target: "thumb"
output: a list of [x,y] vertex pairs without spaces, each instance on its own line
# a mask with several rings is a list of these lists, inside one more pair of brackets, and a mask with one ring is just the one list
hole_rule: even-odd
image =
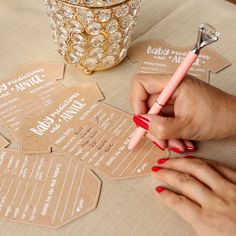
[[140,115],[134,116],[133,120],[136,124],[136,125],[141,127],[145,129],[151,133],[158,139],[166,140],[171,139],[182,139],[184,138],[183,133],[185,126],[182,119],[178,117],[165,117],[157,115],[151,115],[143,114],[145,115]]

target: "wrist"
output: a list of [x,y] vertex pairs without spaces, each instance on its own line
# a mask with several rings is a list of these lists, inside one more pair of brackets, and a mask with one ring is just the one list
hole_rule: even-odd
[[225,108],[225,121],[226,131],[224,136],[226,136],[223,138],[227,138],[236,136],[236,96],[230,95],[229,94],[228,101],[228,102]]

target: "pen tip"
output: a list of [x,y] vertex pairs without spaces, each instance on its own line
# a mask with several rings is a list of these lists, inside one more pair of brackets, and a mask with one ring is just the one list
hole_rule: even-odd
[[128,144],[128,150],[130,151],[134,148],[131,142]]

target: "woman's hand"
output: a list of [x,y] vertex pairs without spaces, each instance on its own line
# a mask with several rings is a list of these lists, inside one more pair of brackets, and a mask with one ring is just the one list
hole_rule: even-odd
[[153,167],[152,169],[158,179],[177,189],[180,193],[176,193],[161,186],[157,187],[156,190],[161,201],[182,216],[186,220],[190,222],[198,234],[200,236],[232,236],[236,235],[236,172],[229,168],[223,165],[218,163],[191,157],[185,157],[187,158],[163,159],[158,160],[158,166]]
[[[171,140],[175,139],[190,140],[200,140],[221,139],[236,135],[236,97],[228,94],[214,87],[195,78],[188,76],[185,78],[168,103],[162,110],[162,114],[158,115],[145,115],[167,83],[171,76],[169,75],[137,74],[133,78],[131,86],[130,99],[133,109],[135,115],[134,120],[136,124],[148,130],[147,135],[152,141],[159,140]],[[169,143],[169,148],[173,147],[173,144]],[[185,146],[189,144],[185,141]]]

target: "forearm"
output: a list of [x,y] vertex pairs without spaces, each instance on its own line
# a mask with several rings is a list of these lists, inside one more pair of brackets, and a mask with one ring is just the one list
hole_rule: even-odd
[[228,120],[227,128],[226,137],[236,137],[236,96],[229,96],[229,101],[227,109],[227,115],[226,119]]

